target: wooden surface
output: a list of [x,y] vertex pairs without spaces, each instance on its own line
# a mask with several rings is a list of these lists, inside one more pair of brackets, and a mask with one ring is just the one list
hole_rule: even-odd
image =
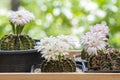
[[91,73],[78,73],[80,74],[76,73],[78,74],[74,73],[50,73],[52,74],[48,73],[38,73],[40,74],[36,73],[38,74],[32,73],[22,73],[24,74],[20,73],[8,73],[10,74],[4,73],[6,74],[0,74],[0,80],[120,80],[120,74],[119,73],[113,74],[108,73],[110,74],[100,73],[102,74],[98,73],[94,74],[96,73],[93,74]]

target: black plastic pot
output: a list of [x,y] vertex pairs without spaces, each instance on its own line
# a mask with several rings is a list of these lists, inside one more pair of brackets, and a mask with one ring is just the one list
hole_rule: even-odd
[[87,61],[80,59],[79,60],[76,58],[80,58],[80,55],[74,55],[74,59],[78,67],[82,69],[83,72],[88,73],[120,73],[120,70],[112,70],[106,71],[102,71],[98,70],[100,71],[96,70],[89,70],[87,66]]
[[0,72],[30,72],[31,68],[32,65],[39,64],[42,62],[43,58],[41,58],[41,54],[36,51],[38,50],[33,49],[31,50],[0,50]]

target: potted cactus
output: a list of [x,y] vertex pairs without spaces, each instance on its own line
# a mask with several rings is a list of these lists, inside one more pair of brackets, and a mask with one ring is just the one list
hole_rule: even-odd
[[87,32],[83,37],[82,35],[81,42],[83,46],[83,49],[80,56],[81,56],[82,60],[80,61],[85,60],[86,60],[87,64],[86,65],[88,70],[85,71],[90,72],[120,72],[120,51],[110,46],[108,43],[109,36],[108,35],[109,30],[108,26],[102,24],[98,24],[96,25],[90,29],[90,32]]
[[34,48],[34,47],[36,44],[34,40],[28,35],[22,33],[24,26],[31,21],[34,20],[34,15],[28,11],[24,9],[22,9],[20,10],[15,12],[11,12],[10,16],[9,17],[10,25],[11,23],[13,33],[11,34],[6,35],[1,38],[0,41],[0,72],[29,72],[30,70],[30,66],[36,63],[40,63],[40,57],[37,56],[40,56]]
[[76,65],[74,61],[68,58],[66,58],[66,55],[69,55],[69,50],[73,47],[73,43],[75,43],[71,40],[73,39],[68,36],[65,36],[61,35],[63,36],[51,37],[42,39],[41,42],[37,42],[37,45],[34,47],[39,51],[41,51],[42,57],[46,58],[45,59],[41,64],[39,67],[34,66],[34,68],[33,72],[75,72],[76,70]]

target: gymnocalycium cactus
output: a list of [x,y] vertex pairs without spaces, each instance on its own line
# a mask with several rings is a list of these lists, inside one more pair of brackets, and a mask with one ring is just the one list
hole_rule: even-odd
[[88,66],[87,64],[89,70],[102,70],[100,71],[105,70],[105,71],[114,70],[120,70],[120,51],[116,49],[111,47],[107,42],[108,38],[107,35],[108,37],[109,28],[106,26],[102,24],[99,24],[95,25],[95,26],[91,28],[90,32],[88,32],[83,36],[81,40],[83,45],[83,49],[84,48],[81,54],[81,58],[86,60],[88,62]]
[[0,49],[3,50],[22,50],[33,49],[35,45],[35,43],[32,39],[32,38],[27,35],[21,34],[23,29],[25,25],[26,24],[33,20],[34,19],[34,15],[28,11],[27,11],[24,9],[14,12],[11,12],[11,15],[9,16],[9,20],[12,26],[12,30],[14,34],[11,34],[3,36],[0,41]]
[[46,61],[48,60],[43,61],[42,65],[41,66],[41,72],[75,72],[76,70],[75,64],[71,59],[65,58],[67,59],[63,59],[59,61],[60,60],[54,60]]
[[73,43],[71,38],[67,36],[56,36],[58,37],[53,37],[42,39],[39,43],[38,41],[37,46],[34,47],[39,51],[41,51],[42,55],[42,57],[43,57],[46,59],[42,62],[41,67],[41,72],[75,72],[76,70],[76,66],[75,62],[70,59],[65,57],[65,55],[69,55],[69,49],[73,47]]

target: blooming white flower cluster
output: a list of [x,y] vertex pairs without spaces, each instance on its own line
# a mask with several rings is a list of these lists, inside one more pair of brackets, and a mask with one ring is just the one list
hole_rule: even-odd
[[109,31],[109,27],[105,25],[101,24],[97,24],[91,28],[90,31],[94,33],[97,32],[98,34],[98,32],[105,35],[108,35]]
[[35,18],[33,14],[28,11],[24,9],[16,11],[12,11],[9,17],[10,22],[15,25],[18,26],[23,26],[33,20],[35,19],[33,18]]
[[66,43],[71,45],[71,48],[73,48],[73,46],[75,46],[76,39],[75,41],[71,36],[67,36],[61,35],[56,37],[58,38],[58,39],[64,42],[66,42]]
[[48,38],[41,39],[41,41],[37,43],[36,47],[35,45],[35,50],[36,48],[39,52],[40,50],[42,54],[42,58],[43,57],[48,60],[52,60],[50,59],[55,60],[59,60],[64,58],[66,56],[64,55],[69,55],[69,50],[73,47],[73,43],[71,38],[67,36],[62,36],[52,37],[52,36]]
[[97,55],[99,50],[104,50],[107,43],[105,41],[107,40],[106,35],[108,35],[109,29],[108,27],[102,24],[99,24],[95,25],[95,26],[91,28],[90,32],[88,32],[83,36],[81,38],[81,42],[84,47],[84,49],[90,56],[90,54],[94,54]]

